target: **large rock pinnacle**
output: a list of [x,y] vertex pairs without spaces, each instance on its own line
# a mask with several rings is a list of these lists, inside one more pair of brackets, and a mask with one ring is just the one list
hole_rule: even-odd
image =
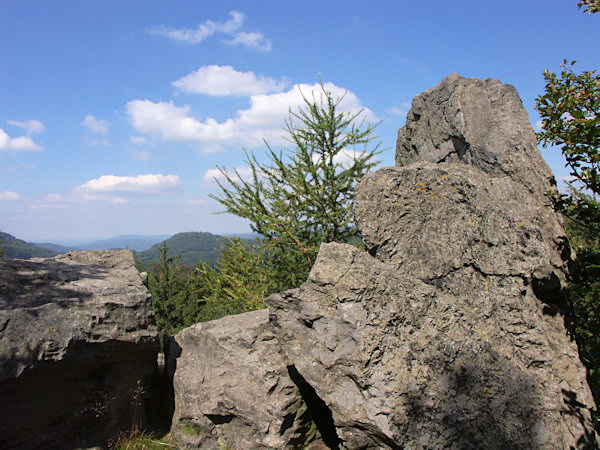
[[530,192],[540,195],[554,186],[554,180],[550,169],[537,149],[537,138],[515,87],[493,79],[481,80],[452,74],[446,77],[440,84],[416,96],[407,117],[406,125],[399,130],[396,151],[396,164],[401,167],[417,161],[440,162],[458,162],[470,164],[494,177],[508,176],[526,187]]

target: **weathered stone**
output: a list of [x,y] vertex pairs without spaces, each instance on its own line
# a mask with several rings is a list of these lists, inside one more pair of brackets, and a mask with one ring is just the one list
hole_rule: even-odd
[[170,340],[169,365],[174,372],[175,410],[172,429],[175,440],[184,447],[214,449],[220,446],[237,449],[282,448],[289,446],[300,448],[314,441],[318,441],[319,434],[298,388],[291,378],[279,344],[270,328],[267,310],[260,310],[204,323],[200,323],[183,330]]
[[[484,291],[493,281],[513,277],[533,286],[542,300],[560,305],[564,302],[564,289],[571,253],[561,220],[543,201],[533,196],[521,185],[506,177],[493,178],[471,166],[458,164],[416,163],[406,167],[388,167],[367,175],[361,182],[357,190],[354,207],[356,221],[366,246],[372,254],[382,261],[392,264],[400,271],[454,293],[471,294]],[[477,276],[464,280],[463,273],[471,273]]]
[[55,448],[106,445],[108,438],[132,426],[132,420],[142,420],[143,404],[132,418],[132,401],[137,388],[143,389],[145,381],[153,374],[159,345],[147,288],[143,284],[129,251],[73,252],[48,259],[0,260],[0,396],[3,412],[0,416],[0,448]]
[[342,448],[595,448],[596,439],[589,410],[594,404],[569,326],[569,305],[564,291],[572,257],[560,217],[550,209],[544,193],[553,187],[552,175],[536,147],[535,135],[515,89],[494,80],[481,81],[450,75],[437,86],[415,98],[405,126],[398,132],[397,167],[385,168],[363,178],[356,192],[354,211],[368,253],[347,245],[323,244],[307,282],[299,288],[266,298],[278,337],[290,362],[330,409],[339,443]]
[[396,151],[396,164],[402,167],[417,161],[442,162],[460,162],[472,165],[492,176],[508,176],[538,195],[553,188],[555,183],[550,169],[539,153],[535,134],[515,87],[493,79],[482,80],[462,77],[457,74],[448,75],[440,84],[415,97],[406,120],[406,125],[399,130]]
[[[266,301],[272,314],[278,337],[290,361],[331,410],[341,448],[562,448],[591,446],[594,438],[588,407],[592,404],[575,346],[566,333],[560,316],[548,317],[530,287],[509,278],[499,294],[494,287],[485,292],[453,295],[399,271],[397,265],[384,263],[348,244],[323,244],[307,282],[298,289],[271,296]],[[564,355],[558,362],[553,347],[558,342]]]

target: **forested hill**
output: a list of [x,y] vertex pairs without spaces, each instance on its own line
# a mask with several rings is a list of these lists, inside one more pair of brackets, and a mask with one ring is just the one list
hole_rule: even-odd
[[31,244],[16,238],[8,233],[0,232],[0,247],[4,252],[4,257],[9,258],[21,258],[44,257],[50,257],[55,256],[57,252]]
[[[166,243],[168,250],[168,256],[172,257],[180,255],[183,263],[194,266],[202,260],[211,265],[215,264],[221,253],[222,246],[229,238],[205,232],[184,232],[176,234],[144,251],[134,252],[138,261],[146,266],[158,261],[162,244]],[[54,244],[32,244],[16,238],[8,233],[0,232],[0,249],[5,250],[4,258],[11,258],[51,257],[72,250],[79,250],[79,248],[61,246]],[[244,235],[244,241],[252,242],[248,235]]]
[[185,232],[176,234],[162,242],[154,245],[150,249],[136,253],[136,259],[144,265],[148,265],[153,262],[157,262],[160,254],[160,248],[165,242],[168,248],[167,256],[172,257],[177,255],[181,255],[181,260],[186,264],[194,266],[202,260],[210,265],[214,265],[221,253],[221,248],[228,238],[206,232]]

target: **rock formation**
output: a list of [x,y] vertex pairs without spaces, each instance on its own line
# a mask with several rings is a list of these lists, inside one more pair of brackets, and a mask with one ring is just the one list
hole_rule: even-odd
[[555,183],[550,169],[543,159],[537,147],[537,139],[516,89],[495,79],[480,80],[451,74],[439,84],[415,97],[406,120],[406,125],[399,130],[396,151],[396,166],[402,166],[417,162],[458,162],[471,165],[493,177],[509,177],[539,197]]
[[319,438],[318,429],[312,420],[298,388],[291,378],[279,344],[270,327],[267,310],[261,310],[205,323],[199,323],[180,332],[170,342],[170,359],[174,372],[175,410],[172,432],[178,443],[195,448],[218,448],[219,444],[238,449],[274,448],[279,449],[288,446],[302,448]]
[[142,420],[143,405],[133,404],[135,392],[147,388],[146,381],[154,372],[159,343],[149,299],[149,293],[135,267],[131,252],[125,251],[73,252],[48,259],[0,260],[0,396],[2,407],[0,418],[0,448],[74,448],[106,445],[108,437],[132,427],[132,420]]
[[381,169],[361,180],[355,199],[355,217],[369,253],[344,244],[323,245],[307,282],[299,288],[266,299],[278,338],[290,363],[330,409],[341,448],[594,448],[595,438],[589,410],[594,404],[573,337],[569,332],[568,305],[564,290],[571,254],[560,218],[548,207],[544,192],[553,187],[552,175],[535,146],[534,133],[514,88],[493,80],[482,81],[450,75],[437,86],[416,97],[405,126],[398,132],[397,167]]
[[[570,329],[566,281],[572,257],[560,217],[550,209],[544,193],[555,188],[552,174],[536,147],[535,135],[515,89],[496,80],[481,81],[453,75],[415,98],[405,126],[398,132],[397,167],[384,168],[363,178],[356,192],[354,211],[367,251],[345,244],[323,244],[307,281],[301,287],[268,297],[269,325],[264,310],[195,326],[183,331],[173,339],[171,364],[175,363],[176,411],[173,432],[180,444],[193,447],[278,448],[300,444],[333,448],[492,448],[595,448],[596,438],[589,410],[594,404]],[[185,424],[194,437],[180,435]]]

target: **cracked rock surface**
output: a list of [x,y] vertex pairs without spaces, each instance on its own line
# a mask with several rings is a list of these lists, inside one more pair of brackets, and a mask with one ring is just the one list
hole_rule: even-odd
[[104,445],[109,437],[131,426],[131,400],[139,379],[142,383],[154,373],[159,343],[148,292],[128,250],[72,252],[52,258],[20,260],[0,260],[0,396],[3,412],[0,416],[0,448],[69,448]]
[[537,195],[541,195],[555,184],[551,170],[537,149],[537,139],[517,91],[514,87],[494,79],[481,80],[473,78],[464,78],[457,74],[452,74],[443,79],[441,83],[415,97],[406,120],[406,125],[399,130],[396,148],[396,166],[406,166],[418,161],[441,162],[457,162],[471,165],[493,177],[507,176]]
[[343,243],[323,244],[307,281],[301,287],[265,298],[268,309],[193,326],[179,333],[171,342],[171,365],[176,364],[174,381],[177,409],[172,430],[180,444],[192,448],[271,448],[514,449],[596,448],[597,440],[589,411],[594,405],[570,326],[566,282],[573,256],[560,219],[548,206],[544,193],[556,185],[537,148],[534,133],[515,89],[496,80],[483,81],[450,75],[437,86],[416,97],[405,126],[398,132],[397,167],[384,168],[363,178],[357,190],[353,211],[367,251]]
[[182,331],[170,340],[170,364],[174,370],[175,411],[172,430],[175,439],[182,447],[210,449],[226,446],[237,449],[264,448],[278,449],[287,447],[304,448],[306,444],[318,440],[319,434],[298,388],[291,378],[280,346],[269,324],[268,311],[263,309],[192,326]]
[[560,217],[549,208],[544,193],[555,185],[552,175],[536,147],[535,135],[515,89],[496,80],[483,81],[450,75],[437,86],[417,96],[397,139],[397,167],[384,168],[363,178],[356,192],[354,212],[367,252],[345,244],[323,244],[306,283],[299,288],[266,298],[277,336],[288,359],[331,411],[340,448],[553,448],[597,448],[590,410],[594,404],[570,329],[569,304],[564,291],[572,257]]

